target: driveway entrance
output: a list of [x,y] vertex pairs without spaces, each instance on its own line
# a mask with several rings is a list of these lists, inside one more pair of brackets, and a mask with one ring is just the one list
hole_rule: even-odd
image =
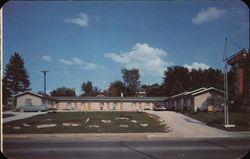
[[186,138],[192,138],[221,137],[239,137],[242,135],[235,132],[230,132],[211,127],[202,122],[199,121],[186,116],[180,113],[175,112],[171,111],[145,111],[148,113],[156,115],[160,117],[166,123],[170,130],[169,134],[168,132],[169,137]]

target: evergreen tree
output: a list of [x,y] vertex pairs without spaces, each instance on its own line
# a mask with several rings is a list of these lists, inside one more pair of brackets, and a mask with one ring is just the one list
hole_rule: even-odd
[[29,77],[27,70],[26,70],[23,58],[17,53],[13,53],[15,54],[11,56],[9,62],[6,66],[4,75],[3,84],[3,88],[6,89],[2,92],[4,93],[8,92],[10,96],[11,95],[15,95],[21,92],[23,92],[31,89],[29,88],[30,84]]

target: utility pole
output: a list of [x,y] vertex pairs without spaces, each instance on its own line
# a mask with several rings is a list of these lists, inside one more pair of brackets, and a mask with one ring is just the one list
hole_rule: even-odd
[[[44,77],[44,97],[45,99],[46,93],[46,73],[50,71],[43,70],[45,71],[39,71],[43,73]],[[44,98],[43,100],[43,104],[45,104],[45,100]]]
[[228,107],[228,87],[227,72],[227,38],[225,38],[224,54],[223,58],[224,66],[224,123],[225,127],[227,125],[229,125]]
[[230,125],[229,122],[229,117],[228,102],[229,104],[228,99],[228,85],[227,70],[227,44],[228,39],[226,37],[225,39],[224,54],[223,54],[224,70],[224,125],[226,128],[231,127],[235,127],[235,125]]

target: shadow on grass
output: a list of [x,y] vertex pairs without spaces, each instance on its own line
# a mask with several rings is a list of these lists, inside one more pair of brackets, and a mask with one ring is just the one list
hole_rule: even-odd
[[184,118],[185,121],[192,123],[203,125],[207,125],[207,124],[197,121],[191,120],[187,118]]

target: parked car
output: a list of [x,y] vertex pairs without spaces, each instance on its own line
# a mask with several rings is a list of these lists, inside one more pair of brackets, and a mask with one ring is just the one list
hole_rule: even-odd
[[162,111],[167,110],[165,104],[163,103],[155,103],[153,109],[153,110],[158,111]]
[[40,105],[36,106],[32,105],[23,105],[25,106],[20,106],[16,109],[17,111],[26,112],[44,112],[50,109],[45,105]]

